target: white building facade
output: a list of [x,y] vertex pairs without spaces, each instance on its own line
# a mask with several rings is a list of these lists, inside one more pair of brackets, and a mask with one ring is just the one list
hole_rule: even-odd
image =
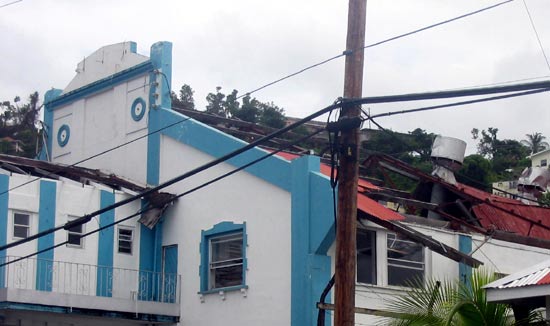
[[[11,282],[16,263],[4,266],[0,302],[5,320],[13,324],[83,325],[100,323],[110,324],[253,325],[316,325],[317,312],[316,303],[334,271],[334,220],[330,180],[321,173],[319,157],[305,156],[289,161],[277,156],[272,156],[203,188],[206,183],[267,154],[263,149],[255,148],[204,170],[197,169],[244,146],[243,142],[171,110],[171,43],[161,42],[152,45],[149,57],[137,54],[135,42],[127,42],[103,47],[78,64],[76,76],[64,90],[51,90],[46,93],[44,121],[48,138],[40,159],[47,161],[102,170],[151,188],[186,173],[190,176],[161,190],[179,196],[148,228],[138,216],[86,237],[75,236],[128,217],[151,204],[147,199],[138,200],[110,211],[76,229],[62,230],[5,251],[6,260],[31,254],[70,239],[80,244],[67,244],[25,260],[31,282],[24,296]],[[30,177],[11,172],[0,175],[0,246],[50,228],[131,197],[136,193],[110,189],[100,185],[82,185],[74,181],[42,179],[15,190],[10,190]],[[468,275],[468,267],[444,257],[371,222],[359,231],[357,306],[383,309],[385,298],[406,290],[400,279],[410,274],[451,279]],[[528,265],[548,255],[548,250],[487,240],[480,236],[457,233],[419,225],[411,225],[416,229],[466,254],[483,245],[473,256],[499,272],[509,274],[520,268],[512,259],[522,259]],[[89,293],[83,294],[69,273],[61,290],[57,275],[65,269],[65,263],[77,273],[89,275]],[[397,247],[410,251],[407,262],[393,257]],[[374,317],[357,315],[358,323],[370,324]],[[13,293],[17,291],[16,305],[9,307]]]

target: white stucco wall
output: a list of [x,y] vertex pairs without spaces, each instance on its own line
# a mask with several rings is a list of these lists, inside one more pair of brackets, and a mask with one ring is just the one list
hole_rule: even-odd
[[[473,257],[483,262],[483,268],[495,273],[510,274],[537,263],[550,257],[550,250],[533,247],[491,239],[485,242],[485,237],[480,235],[472,235],[472,250],[476,250]],[[356,306],[373,309],[385,309],[387,300],[402,293],[406,288],[387,285],[387,265],[386,236],[388,231],[368,222],[368,228],[377,231],[377,285],[356,284]],[[425,249],[426,264],[425,276],[429,278],[440,280],[456,280],[458,276],[458,263],[428,249]],[[426,235],[430,236],[448,245],[458,249],[459,233],[415,224],[410,226]],[[375,325],[381,319],[371,315],[355,314],[356,325]],[[329,252],[334,258],[334,245]]]
[[[289,193],[245,172],[240,172],[180,199],[169,211],[165,219],[163,235],[163,245],[178,244],[178,270],[182,277],[182,294],[181,325],[220,325],[224,324],[237,325],[290,325],[290,273],[291,269],[290,234],[290,197]],[[249,288],[244,294],[238,291],[225,293],[225,299],[216,293],[199,296],[200,280],[199,275],[201,230],[206,230],[223,221],[230,221],[236,223],[246,222],[248,245],[246,252],[248,267],[246,274],[246,284]],[[161,140],[161,182],[215,159],[211,156],[164,136]],[[166,191],[177,194],[210,180],[233,169],[229,164],[221,164],[189,179],[168,187]]]
[[[148,76],[142,76],[125,83],[120,84],[108,90],[74,102],[54,110],[52,152],[52,161],[67,164],[73,164],[147,134],[148,113],[146,113],[140,121],[135,122],[131,115],[131,107],[135,99],[140,97],[147,102],[149,93]],[[79,166],[101,169],[144,184],[146,180],[147,139],[143,138],[137,141],[79,164]],[[57,143],[57,132],[62,125],[68,125],[70,129],[70,137],[68,143],[62,147]]]

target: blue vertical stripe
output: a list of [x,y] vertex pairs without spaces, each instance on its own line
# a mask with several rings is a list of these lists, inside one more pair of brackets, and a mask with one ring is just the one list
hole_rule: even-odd
[[[99,232],[98,247],[98,260],[96,294],[98,296],[111,297],[112,295],[113,258],[114,252],[114,228],[110,227]],[[111,205],[115,203],[115,193],[102,190],[100,193],[100,207],[103,208]],[[115,210],[111,210],[100,215],[100,227],[113,223],[115,220]]]
[[[468,255],[472,252],[472,240],[471,236],[463,235],[459,235],[459,251]],[[460,281],[467,285],[469,284],[472,273],[472,267],[468,265],[463,263],[459,263],[459,277]]]
[[[291,326],[314,325],[317,318],[317,311],[316,304],[325,286],[331,278],[331,257],[327,255],[327,251],[334,239],[334,219],[332,215],[333,209],[329,181],[326,177],[319,175],[320,165],[320,158],[311,156],[304,156],[291,161],[292,170],[291,217]],[[325,320],[325,325],[331,325],[331,320],[327,313]]]
[[[53,228],[55,227],[56,199],[56,183],[51,181],[41,180],[40,185],[39,215],[38,228],[38,232]],[[37,255],[36,285],[36,289],[42,291],[51,291],[52,285],[53,260],[54,256],[53,250],[48,250]],[[52,233],[41,237],[37,240],[38,244],[37,250],[40,251],[50,247],[54,245],[54,234]]]
[[[7,175],[0,174],[0,245],[4,245],[7,244],[7,234],[8,220],[9,186],[9,176]],[[0,288],[5,288],[5,266],[0,267]],[[0,264],[5,262],[6,251],[2,250],[0,253]]]

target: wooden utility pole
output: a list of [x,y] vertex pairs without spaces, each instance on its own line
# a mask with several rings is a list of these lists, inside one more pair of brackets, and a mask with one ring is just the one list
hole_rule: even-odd
[[[358,155],[359,125],[353,122],[360,117],[360,105],[350,106],[344,105],[340,118],[341,125],[354,126],[350,128],[342,127],[340,147],[341,151],[340,160],[338,194],[338,210],[336,244],[335,285],[335,326],[354,326],[356,255],[356,227],[357,205],[358,167]],[[366,12],[366,0],[349,0],[348,15],[348,24],[346,48],[344,99],[357,98],[362,97],[362,88],[364,53]]]

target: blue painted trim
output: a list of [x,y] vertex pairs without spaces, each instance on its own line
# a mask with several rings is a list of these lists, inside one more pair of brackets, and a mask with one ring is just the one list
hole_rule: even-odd
[[135,42],[131,42],[133,41],[129,42],[130,44],[130,52],[133,53],[137,53],[137,43]]
[[[55,227],[56,203],[56,183],[51,181],[41,180],[40,183],[40,188],[38,232],[44,231]],[[48,251],[42,252],[37,255],[36,280],[36,289],[42,291],[51,291],[52,287],[52,278],[54,253],[53,249]],[[37,251],[39,251],[54,246],[54,234],[53,233],[40,237],[37,241]]]
[[171,90],[172,60],[172,43],[164,41],[158,42],[152,45],[150,51],[150,60],[155,71],[150,73],[150,94],[149,101],[151,109],[164,108],[171,109],[171,98],[170,94]]
[[58,129],[57,136],[57,140],[58,144],[60,147],[64,147],[68,142],[70,138],[70,128],[68,125],[64,124]]
[[[246,285],[246,272],[248,267],[247,258],[247,241],[246,222],[239,224],[227,221],[223,221],[215,225],[210,229],[201,231],[200,256],[201,256],[199,269],[200,279],[200,289],[199,293],[203,294],[216,293],[222,290],[225,291],[230,291],[248,287]],[[235,233],[242,233],[243,241],[243,273],[242,277],[243,281],[241,285],[222,288],[209,289],[209,258],[210,260],[209,243],[210,239],[221,236],[222,236]]]
[[[328,179],[318,173],[320,169],[320,158],[311,156],[304,156],[291,161],[292,170],[291,215],[291,326],[316,325],[317,311],[316,304],[324,288],[331,277],[331,257],[327,255],[327,251],[334,239],[334,223],[331,188]],[[331,323],[328,315],[325,320],[326,326]]]
[[[115,228],[111,227],[99,232],[98,246],[98,250],[96,296],[112,297],[112,285],[114,250],[115,237],[114,236]],[[115,197],[114,193],[103,190],[100,191],[100,208],[104,208],[115,203]],[[115,210],[111,210],[100,215],[99,220],[100,227],[113,223],[115,220]]]
[[133,120],[137,122],[138,121],[139,121],[144,117],[147,107],[146,103],[144,99],[140,97],[137,97],[132,104],[131,109],[131,115]]
[[77,100],[87,97],[113,87],[132,78],[151,72],[154,68],[150,60],[144,62],[102,79],[89,84],[60,96],[50,101],[45,104],[52,110],[53,110]]
[[48,157],[51,162],[52,147],[53,141],[53,109],[49,103],[60,96],[63,90],[57,89],[51,89],[45,93],[44,100],[44,128],[46,143],[43,147],[38,157],[40,160],[47,161]]
[[[2,246],[7,244],[8,220],[9,188],[9,175],[0,174],[0,245]],[[6,266],[2,266],[4,267],[0,267],[0,288],[5,288],[5,280]],[[6,251],[2,250],[0,253],[0,263],[5,263]]]
[[[163,222],[162,216],[160,220],[152,230],[139,223],[140,240],[139,247],[139,269],[141,275],[147,278],[148,282],[144,290],[140,289],[138,296],[139,300],[148,301],[157,300],[161,294],[162,289],[158,287],[162,284],[161,279],[153,279],[162,277],[161,273],[162,269],[162,242],[163,234],[162,232]],[[142,208],[148,207],[147,201],[142,201]]]
[[[460,281],[467,285],[469,285],[471,279],[472,273],[472,267],[468,265],[463,263],[459,263],[459,277]],[[464,235],[460,234],[459,237],[459,251],[468,255],[472,252],[472,240],[471,236]]]
[[154,71],[151,71],[149,75],[150,80],[149,97],[149,131],[147,153],[147,183],[151,185],[158,185],[160,173],[160,139],[161,135],[157,132],[150,134],[160,129],[165,125],[163,121],[158,115],[158,110],[161,109],[171,110],[171,100],[169,87],[166,87],[166,81],[171,84],[171,70],[172,60],[171,58],[172,44],[168,42],[157,42],[151,46],[150,59]]
[[[175,124],[174,126],[161,131],[160,134],[167,136],[179,142],[197,149],[214,157],[220,157],[240,148],[247,144],[243,141],[228,135],[218,130],[191,119],[185,121],[178,124],[175,123],[185,120],[186,117],[172,110],[159,109],[155,111],[151,120],[149,132],[160,129],[164,126],[171,124]],[[266,159],[245,169],[245,171],[259,178],[287,191],[291,191],[291,171],[289,162],[282,158],[274,156]],[[227,161],[231,165],[239,167],[265,155],[266,152],[258,148],[253,148]],[[149,150],[153,151],[156,147],[150,147]],[[160,139],[154,141],[160,144]],[[159,132],[155,135],[160,138]]]

